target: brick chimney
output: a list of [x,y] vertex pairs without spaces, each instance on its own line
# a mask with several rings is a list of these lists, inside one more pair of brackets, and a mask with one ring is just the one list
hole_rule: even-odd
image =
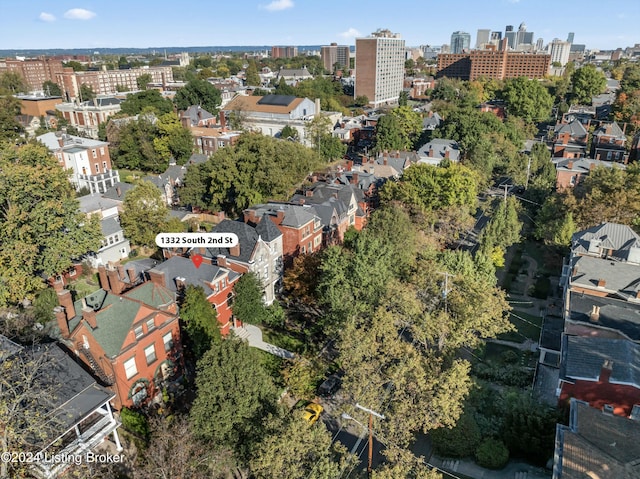
[[120,280],[119,271],[115,267],[111,266],[110,268],[106,269],[106,274],[108,278],[110,289],[112,293],[117,295],[121,293],[124,288],[124,283]]
[[[237,245],[230,248],[229,247],[229,252],[230,256],[237,257],[240,255],[240,246],[238,243]],[[282,213],[284,217],[284,212],[277,211],[279,216],[281,212]]]
[[243,221],[246,223],[250,223],[248,222],[254,223],[254,224],[258,222],[258,219],[255,214],[255,210],[251,209],[247,209],[243,211]]
[[568,132],[563,132],[561,136],[562,143],[563,145],[567,145],[569,141],[570,136]]
[[225,112],[221,110],[219,113],[220,126],[223,131],[226,130],[226,121]]
[[70,338],[70,333],[65,311],[62,306],[58,306],[54,308],[54,312],[58,326],[61,332],[61,336],[64,338]]
[[609,383],[610,378],[612,371],[613,364],[612,360],[608,359],[606,359],[603,363],[600,374],[599,378],[599,382],[602,383]]
[[96,313],[93,308],[89,307],[84,299],[82,301],[82,317],[92,329],[97,329],[97,318]]
[[590,314],[590,320],[594,321],[598,321],[600,316],[600,308],[599,306],[593,305]]
[[135,269],[136,268],[130,267],[125,271],[127,271],[127,275],[130,283],[132,285],[136,283],[138,278],[137,277]]
[[589,168],[591,171],[595,169],[597,165],[595,164],[597,163],[593,162],[591,164],[590,162],[590,166]]
[[219,268],[226,268],[228,267],[227,264],[226,256],[222,255],[217,255],[216,261]]
[[[278,209],[276,213],[276,224],[280,225],[284,220],[286,212],[282,209]],[[239,255],[234,255],[237,256]]]
[[99,265],[98,268],[98,272],[99,280],[101,288],[107,291],[111,291],[109,284],[105,266],[103,265]]
[[357,185],[359,180],[359,176],[358,172],[353,172],[352,174],[351,183]]
[[604,288],[606,284],[606,283],[605,279],[600,278],[597,283],[597,287],[602,288]]
[[74,304],[71,296],[71,292],[68,290],[63,290],[57,293],[58,297],[58,302],[64,309],[66,315],[66,319],[69,320],[75,317],[76,314]]
[[567,169],[571,170],[572,168],[573,170],[573,161],[569,161],[567,164]]
[[433,146],[430,146],[428,151],[428,155],[429,157],[433,157],[434,155],[434,151]]
[[119,279],[124,280],[126,277],[125,269],[123,265],[118,265],[117,268]]
[[444,158],[448,159],[449,157],[450,159],[450,149],[449,147],[445,147]]
[[166,287],[165,276],[164,272],[152,269],[148,271],[149,277],[152,283],[153,283],[160,286]]

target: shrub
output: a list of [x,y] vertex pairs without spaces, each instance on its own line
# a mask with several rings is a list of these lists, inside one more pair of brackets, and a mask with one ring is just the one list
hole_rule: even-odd
[[502,441],[491,438],[487,438],[479,445],[475,453],[478,465],[491,469],[501,469],[506,465],[509,459],[509,451]]
[[120,418],[123,426],[126,430],[135,435],[146,440],[148,439],[149,433],[149,426],[147,418],[141,413],[124,407],[120,413]]
[[432,438],[434,447],[438,454],[447,457],[464,457],[471,456],[477,448],[481,438],[481,433],[477,424],[471,411],[465,411],[458,421],[455,427],[451,429],[447,428],[440,428],[433,431],[430,434]]

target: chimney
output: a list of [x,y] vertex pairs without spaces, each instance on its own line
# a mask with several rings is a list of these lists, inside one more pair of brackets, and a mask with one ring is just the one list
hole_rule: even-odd
[[118,265],[117,268],[119,279],[124,280],[126,276],[125,271],[125,269],[123,265]]
[[357,185],[359,180],[359,177],[358,172],[353,172],[352,175],[352,179],[351,183]]
[[74,304],[71,296],[71,292],[68,290],[63,290],[57,293],[58,297],[58,302],[64,309],[66,316],[67,321],[75,317],[76,314]]
[[606,284],[606,281],[604,279],[600,278],[597,283],[597,287],[602,288],[604,288]]
[[176,288],[179,290],[184,290],[186,286],[186,281],[184,277],[177,277],[175,278]]
[[433,157],[434,155],[434,151],[433,146],[430,146],[428,151],[428,155],[429,157]]
[[399,159],[400,157],[400,152],[401,151],[397,150],[396,149],[395,158]]
[[321,111],[320,100],[321,99],[317,98],[315,100],[315,114],[318,115]]
[[152,269],[148,271],[149,277],[152,283],[153,283],[160,286],[166,287],[165,276],[163,271],[159,271],[154,269]]
[[[240,254],[240,246],[238,243],[237,245],[230,248],[229,249],[229,253],[231,256],[238,257]],[[280,213],[279,211],[278,213]]]
[[383,165],[387,166],[386,165],[388,164],[388,160],[386,154],[383,158]]
[[59,292],[63,290],[64,288],[64,282],[61,276],[59,279],[54,279],[52,283],[53,289],[57,292]]
[[255,214],[255,210],[251,209],[247,209],[243,211],[243,220],[245,223],[249,223],[249,222],[253,223],[257,223],[257,218]]
[[93,308],[89,307],[84,299],[82,301],[82,317],[92,329],[97,329],[97,320],[96,313]]
[[117,295],[121,293],[124,287],[124,285],[120,279],[118,270],[113,267],[111,267],[105,271],[108,278],[110,289],[112,293]]
[[600,308],[599,306],[593,305],[590,314],[590,320],[594,321],[598,321],[600,316]]
[[216,260],[218,267],[222,268],[226,268],[228,267],[227,265],[226,256],[222,255],[218,255],[216,259]]
[[[281,224],[283,221],[286,213],[284,210],[280,209],[279,209],[276,214],[276,216],[277,224]],[[235,255],[236,256],[240,255],[239,254]]]
[[68,323],[65,312],[64,308],[62,306],[58,306],[54,308],[54,312],[58,326],[61,332],[61,336],[66,339],[69,338],[70,334]]
[[612,372],[613,363],[611,359],[606,359],[603,363],[600,374],[599,381],[601,383],[608,383]]
[[446,147],[445,146],[444,158],[450,158],[450,148]]
[[106,272],[106,269],[104,265],[99,265],[98,268],[98,272],[99,280],[101,288],[107,291],[111,291],[110,288]]
[[569,140],[569,133],[565,132],[561,135],[562,144],[565,145],[567,145]]
[[132,285],[136,283],[137,279],[135,268],[131,267],[130,267],[125,271],[127,271],[127,275],[130,283]]
[[595,169],[596,168],[596,164],[595,162],[591,162],[590,164],[590,168],[589,166],[590,171]]
[[121,197],[122,193],[122,191],[120,187],[118,187],[120,186],[116,187],[116,193],[118,197]]
[[223,131],[226,130],[226,119],[224,111],[221,110],[219,113],[219,119],[221,128]]
[[573,168],[573,161],[569,161],[567,164],[567,169],[572,170]]

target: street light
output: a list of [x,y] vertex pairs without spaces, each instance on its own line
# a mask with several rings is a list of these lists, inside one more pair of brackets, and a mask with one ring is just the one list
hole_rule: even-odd
[[[373,444],[373,417],[375,416],[381,419],[385,419],[385,416],[377,412],[356,403],[355,407],[364,411],[368,413],[369,415],[368,429],[369,433],[369,444],[368,463],[367,472],[368,478],[372,478],[372,466]],[[354,418],[346,413],[342,413],[341,417],[345,419],[352,420],[364,428],[366,428],[366,426],[358,421]]]

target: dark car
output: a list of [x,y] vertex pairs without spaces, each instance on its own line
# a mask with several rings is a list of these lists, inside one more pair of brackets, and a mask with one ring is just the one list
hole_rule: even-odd
[[341,385],[341,381],[340,377],[336,374],[332,374],[319,386],[318,390],[318,394],[323,397],[329,397],[335,394],[339,390]]

